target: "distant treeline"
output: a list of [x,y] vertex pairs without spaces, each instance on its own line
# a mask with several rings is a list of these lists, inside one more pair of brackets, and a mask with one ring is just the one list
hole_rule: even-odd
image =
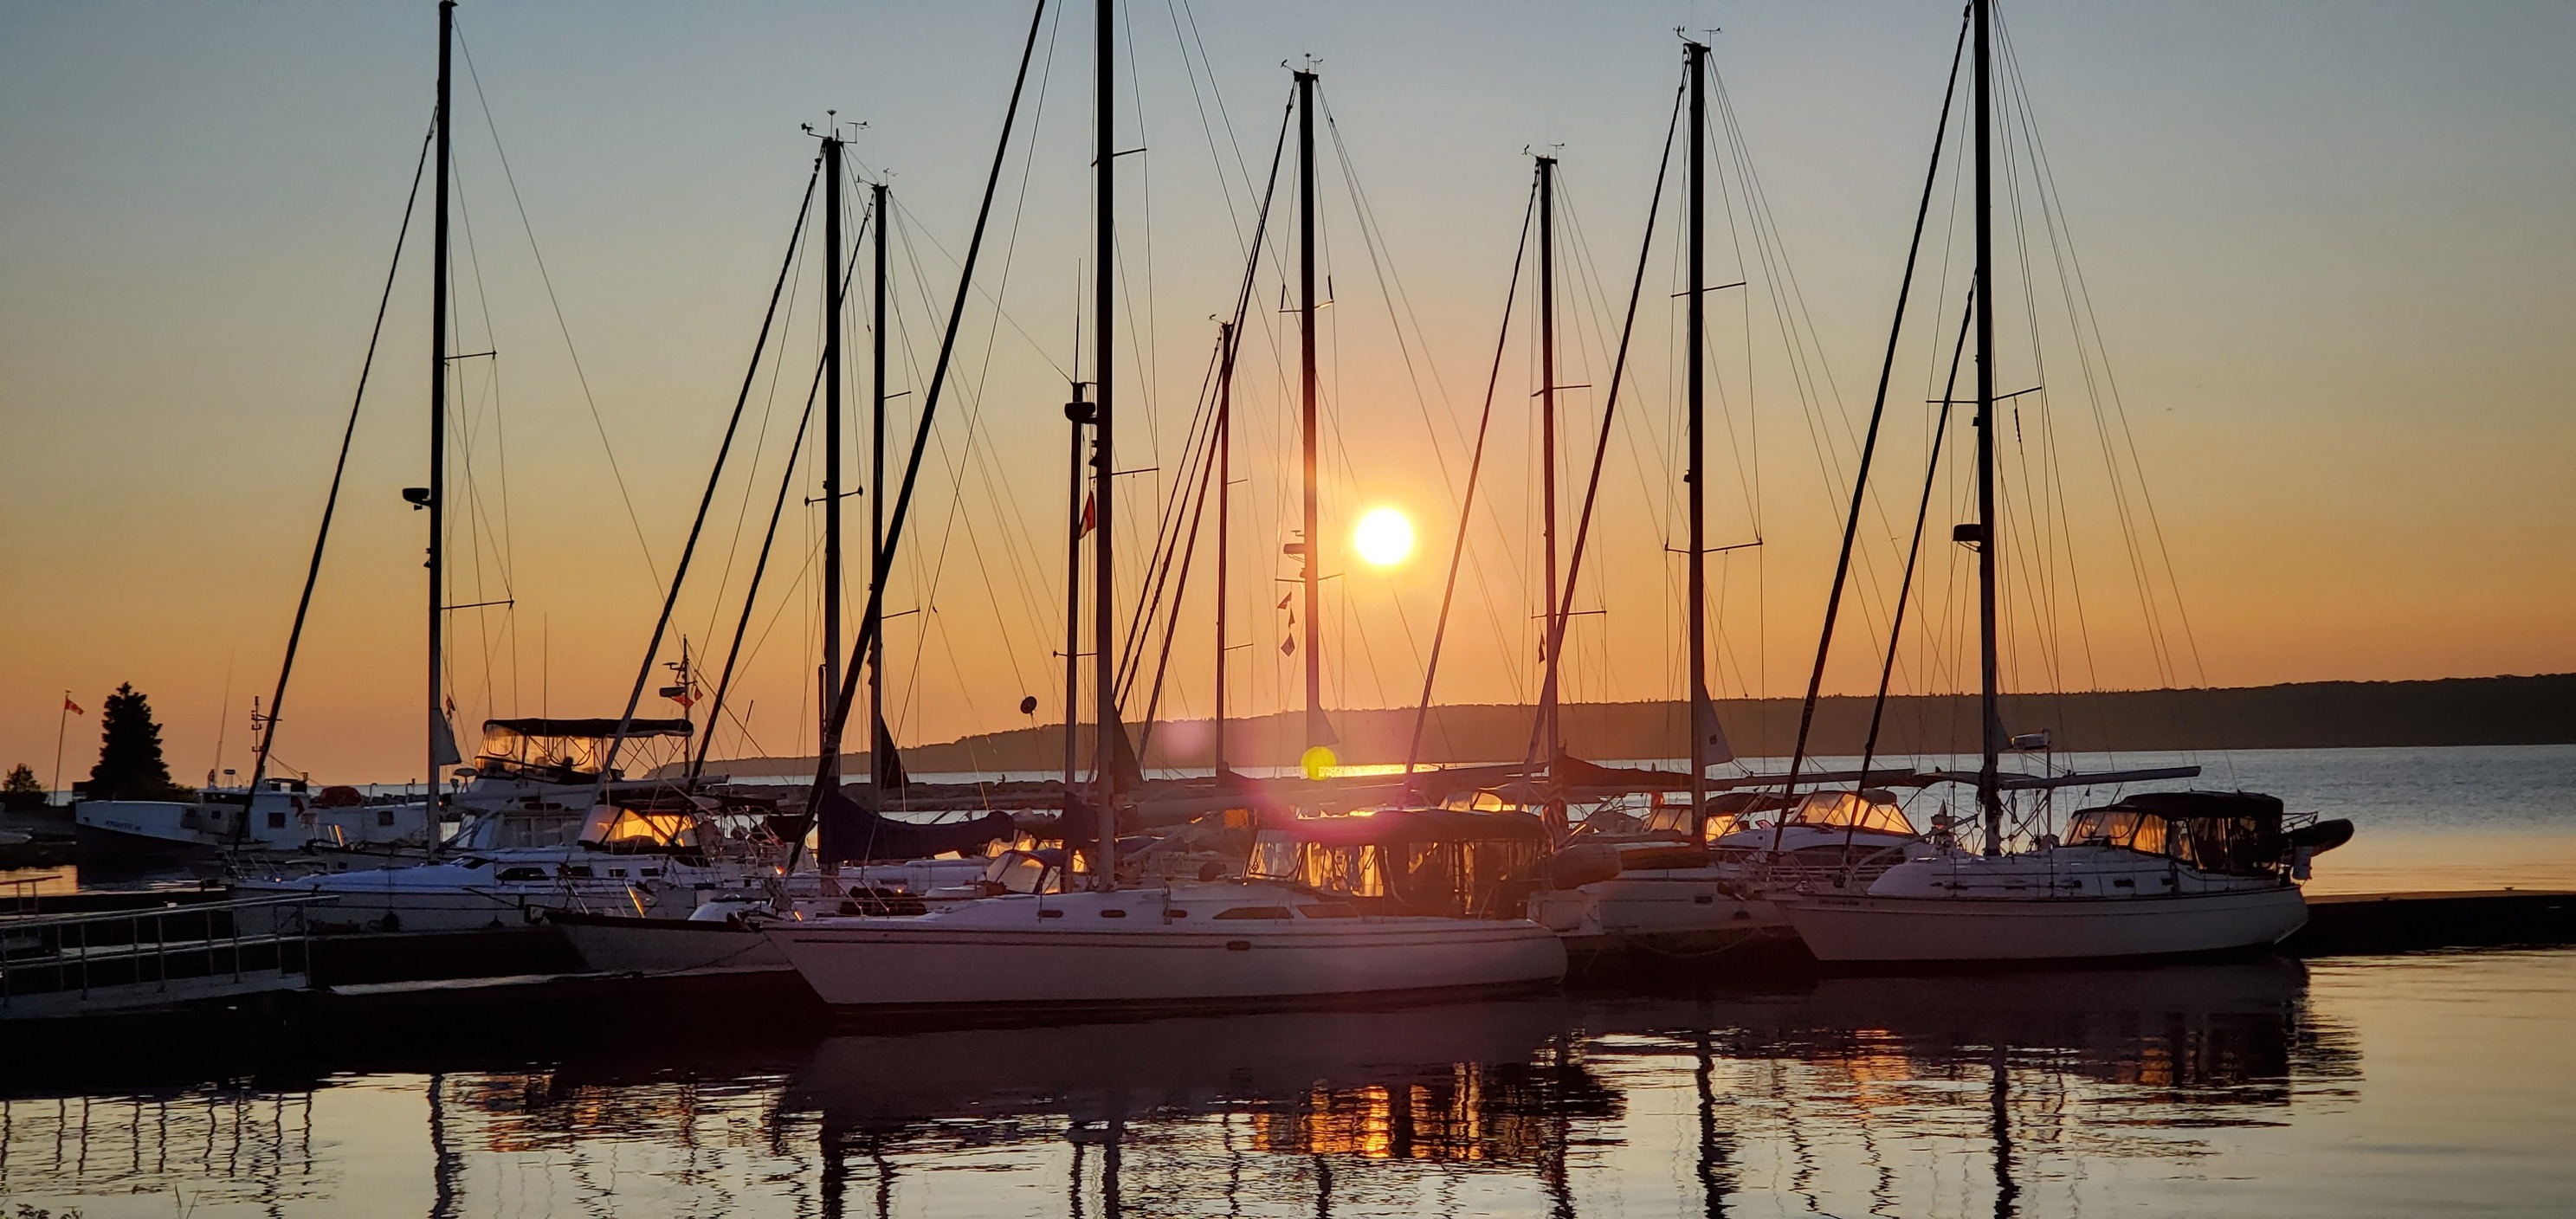
[[[2004,696],[2001,715],[2011,734],[2048,730],[2060,751],[2131,751],[2576,743],[2576,674],[2396,682],[2317,682],[2242,688],[2147,690]],[[1674,757],[1686,751],[1685,714],[1679,702],[1570,704],[1562,709],[1567,748],[1576,756],[1600,760]],[[1531,710],[1510,704],[1433,707],[1423,730],[1420,760],[1437,763],[1510,761],[1522,757],[1529,741]],[[916,771],[1049,771],[1063,763],[1063,729],[1047,725],[903,749],[906,767]],[[1879,753],[1895,756],[1974,752],[1977,748],[1977,698],[1945,695],[1892,697],[1881,719]],[[1343,764],[1402,763],[1416,718],[1411,709],[1332,711],[1336,755]],[[1717,712],[1738,755],[1785,756],[1795,739],[1800,706],[1796,699],[1721,700]],[[1227,759],[1236,767],[1293,766],[1304,746],[1301,712],[1228,722]],[[1857,755],[1868,731],[1872,699],[1832,696],[1820,701],[1808,752],[1823,755]],[[1212,725],[1205,719],[1160,722],[1142,754],[1147,767],[1206,767],[1211,760]],[[812,760],[760,758],[722,764],[735,775],[811,771]],[[1091,732],[1076,733],[1087,766]],[[864,773],[864,764],[853,757],[844,773]]]

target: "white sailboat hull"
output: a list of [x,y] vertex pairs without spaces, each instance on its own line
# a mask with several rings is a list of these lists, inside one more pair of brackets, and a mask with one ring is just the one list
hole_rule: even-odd
[[[1201,1006],[1502,990],[1551,984],[1565,972],[1566,952],[1555,934],[1531,922],[1422,917],[1219,918],[1224,908],[1296,906],[1288,891],[1251,892],[1265,887],[1209,885],[1157,890],[991,898],[912,918],[847,918],[775,925],[766,933],[828,1005],[887,1012],[965,1007],[1038,1006],[1053,1009]],[[1190,910],[1180,918],[1165,915],[1174,906]]]
[[1816,958],[1829,963],[2001,962],[2130,958],[2213,953],[2270,946],[2303,926],[2308,915],[2299,889],[2287,885],[2259,889],[2121,897],[2014,898],[1785,894],[1774,899]]
[[569,918],[550,913],[547,920],[557,926],[589,971],[653,975],[751,972],[782,973],[793,969],[783,951],[759,930],[732,923],[627,917]]
[[1558,932],[1577,955],[1634,950],[1673,952],[1718,951],[1760,939],[1791,934],[1787,922],[1772,903],[1759,897],[1748,900],[1728,895],[1735,877],[1716,867],[1631,872],[1566,890],[1543,891],[1530,898],[1531,919]]

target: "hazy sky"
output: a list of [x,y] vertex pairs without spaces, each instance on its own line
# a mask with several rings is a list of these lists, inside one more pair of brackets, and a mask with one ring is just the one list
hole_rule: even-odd
[[[2470,675],[2576,669],[2576,73],[2576,9],[2563,4],[2051,4],[2003,9],[2058,210],[2007,216],[1997,380],[2022,403],[2005,496],[2027,509],[2014,558],[2014,689]],[[1720,696],[1799,689],[1958,25],[1949,3],[1373,4],[1137,0],[1122,105],[1122,390],[1128,527],[1170,486],[1289,83],[1280,61],[1311,53],[1373,227],[1364,230],[1336,147],[1319,175],[1333,299],[1326,328],[1329,703],[1407,705],[1415,695],[1536,146],[1559,145],[1569,212],[1560,244],[1569,502],[1578,494],[1680,62],[1673,28],[1710,29],[1740,144],[1721,143],[1710,278],[1747,286],[1713,294],[1711,544],[1764,543],[1717,559]],[[433,93],[435,8],[400,5],[15,4],[0,10],[0,758],[49,773],[61,690],[82,704],[65,770],[86,773],[100,698],[122,680],[152,694],[180,778],[247,763],[242,714],[274,674]],[[614,714],[624,697],[749,353],[827,108],[868,123],[852,153],[897,193],[897,430],[918,403],[1029,14],[1023,4],[534,4],[460,8],[456,352],[499,352],[458,366],[455,601],[516,602],[456,616],[459,714]],[[895,595],[889,667],[905,740],[1017,725],[1022,694],[1059,706],[1065,389],[1088,222],[1090,7],[1053,11],[1023,125]],[[427,288],[417,231],[396,295],[279,752],[320,777],[400,781],[419,771],[421,522],[396,493],[423,480]],[[1675,252],[1667,204],[1578,609],[1569,696],[1655,699],[1679,691]],[[1535,375],[1524,310],[1504,354],[1491,453],[1440,694],[1453,701],[1520,699],[1535,689]],[[1275,265],[1263,266],[1238,396],[1235,709],[1266,712],[1298,698],[1276,548],[1294,484],[1292,331]],[[1946,170],[1905,346],[1839,690],[1867,689],[1963,284],[1965,245]],[[695,649],[725,640],[817,349],[815,261],[805,260],[679,620]],[[816,509],[790,508],[742,692],[756,746],[789,753],[811,739]],[[1958,686],[1964,557],[1945,541],[1964,486],[1944,470],[1904,688]],[[1412,565],[1381,573],[1346,558],[1348,524],[1378,503],[1410,511],[1425,543]],[[1163,712],[1206,714],[1211,641],[1204,565],[1192,590]],[[1760,176],[1757,218],[1731,148]]]

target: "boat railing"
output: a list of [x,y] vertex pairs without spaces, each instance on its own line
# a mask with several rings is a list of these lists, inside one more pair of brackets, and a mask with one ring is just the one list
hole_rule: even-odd
[[0,889],[6,889],[6,915],[35,914],[44,886],[63,881],[66,874],[48,872],[31,875],[23,875],[0,878]]
[[301,975],[308,969],[309,907],[338,900],[336,894],[250,898],[99,913],[0,917],[0,1016],[8,1013],[12,1002],[36,996],[148,987],[167,992],[174,982],[241,983],[247,974]]

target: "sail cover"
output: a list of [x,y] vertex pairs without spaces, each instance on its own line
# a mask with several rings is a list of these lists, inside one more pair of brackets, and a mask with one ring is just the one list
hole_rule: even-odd
[[936,824],[919,824],[892,820],[834,790],[825,792],[819,808],[820,826],[816,851],[819,863],[859,863],[927,858],[952,851],[967,855],[981,851],[991,842],[1008,840],[1017,834],[1011,815],[997,810],[971,821]]

